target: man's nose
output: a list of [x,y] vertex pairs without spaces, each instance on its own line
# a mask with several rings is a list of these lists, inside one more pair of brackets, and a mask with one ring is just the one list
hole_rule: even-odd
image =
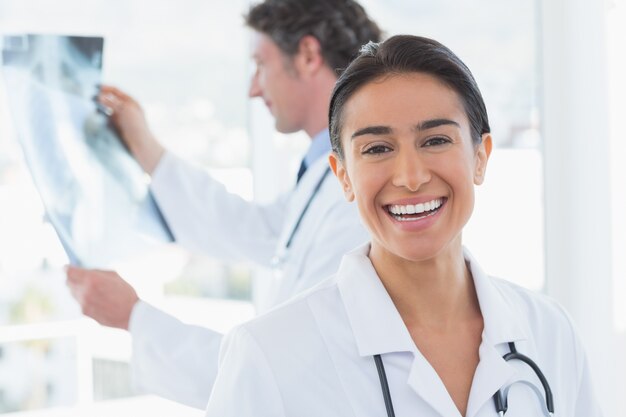
[[258,75],[256,72],[252,77],[250,83],[248,94],[250,98],[259,97],[261,96],[261,89],[259,85],[258,79]]

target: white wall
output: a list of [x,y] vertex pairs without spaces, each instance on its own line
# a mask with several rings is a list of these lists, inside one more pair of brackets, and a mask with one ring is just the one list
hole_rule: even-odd
[[[626,0],[610,1],[607,6],[607,41],[609,82],[610,125],[611,179],[613,251],[614,317],[617,335],[615,356],[614,354],[617,376],[615,390],[616,398],[626,393],[626,359],[623,354],[626,350],[626,215],[626,139],[624,135],[624,119],[626,115],[626,62]],[[620,415],[626,415],[626,411],[619,410]]]
[[543,0],[541,6],[542,115],[544,163],[546,246],[546,290],[563,304],[573,317],[586,344],[596,383],[597,393],[608,417],[619,415],[614,403],[617,371],[614,362],[613,278],[612,273],[611,193],[609,109],[607,77],[608,71],[606,48],[606,3],[602,1],[574,0]]

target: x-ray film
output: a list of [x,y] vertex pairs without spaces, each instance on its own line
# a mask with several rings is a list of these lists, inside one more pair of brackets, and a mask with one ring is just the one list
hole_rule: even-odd
[[98,111],[94,100],[102,74],[103,38],[29,34],[2,37],[2,68],[7,96],[17,137],[23,150],[29,169],[46,209],[47,217],[55,229],[72,263],[90,267],[101,267],[143,252],[158,244],[173,241],[173,237],[150,192],[147,178],[137,163],[129,154],[109,124],[106,116]]

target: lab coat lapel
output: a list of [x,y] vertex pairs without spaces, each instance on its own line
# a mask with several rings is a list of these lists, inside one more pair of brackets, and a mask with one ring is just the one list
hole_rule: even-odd
[[474,376],[467,409],[467,417],[475,416],[486,403],[492,401],[493,395],[513,379],[517,373],[516,368],[504,360],[502,356],[509,351],[506,343],[527,340],[530,333],[526,325],[521,322],[520,315],[513,310],[512,303],[508,301],[492,280],[482,270],[466,249],[464,255],[471,271],[484,323],[484,328],[479,353],[480,361]]
[[442,416],[451,417],[461,417],[460,413],[450,396],[439,376],[427,360],[426,360],[418,350],[415,354],[408,380],[408,384],[423,401],[427,403]]
[[[491,401],[495,392],[506,384],[516,373],[515,369],[503,359],[499,352],[483,333],[483,341],[479,348],[480,361],[474,376],[466,413],[467,417],[475,416],[487,401]],[[442,416],[461,416],[439,376],[431,365],[418,351],[415,356],[408,382],[412,389],[427,403]]]
[[486,402],[492,402],[494,394],[508,382],[516,373],[515,369],[503,359],[500,353],[483,332],[483,340],[479,348],[479,353],[480,361],[475,373],[468,402],[466,417],[470,417],[476,415]]
[[285,220],[286,227],[283,228],[282,233],[278,241],[277,256],[281,257],[284,256],[285,247],[295,228],[316,186],[324,174],[328,166],[328,163],[325,158],[319,158],[316,162],[311,165],[296,187],[291,197],[292,200],[289,205],[290,209]]
[[315,190],[316,187],[329,168],[327,155],[331,152],[330,135],[328,129],[325,128],[313,137],[303,161],[309,167],[303,172],[298,174],[298,179],[296,187],[292,194],[292,200],[290,203],[290,209],[285,220],[285,225],[288,227],[283,227],[283,232],[278,241],[277,251],[275,254],[278,258],[282,258],[285,254],[285,248],[303,213],[307,204]]
[[530,332],[528,325],[521,321],[521,314],[513,309],[514,303],[506,298],[502,290],[498,288],[493,279],[486,275],[472,256],[465,248],[464,251],[464,256],[471,272],[480,308],[484,323],[484,331],[494,345],[528,339]]
[[[301,237],[306,237],[306,227],[296,226],[316,186],[326,171],[328,164],[323,158],[319,158],[307,171],[300,182],[290,196],[281,233],[279,236],[272,261],[273,271],[273,279],[261,290],[256,295],[258,311],[264,311],[282,301],[286,300],[293,292],[294,282],[285,282],[284,276],[297,277],[299,272],[293,269],[301,265],[301,258],[306,252],[301,245],[308,240]],[[305,217],[316,211],[313,207],[303,218],[301,222],[305,222]],[[287,244],[293,234],[294,238],[288,249]],[[309,231],[308,242],[313,239]],[[323,192],[320,189],[316,197]],[[311,201],[311,205],[315,205],[315,201]],[[315,214],[319,218],[319,213]]]

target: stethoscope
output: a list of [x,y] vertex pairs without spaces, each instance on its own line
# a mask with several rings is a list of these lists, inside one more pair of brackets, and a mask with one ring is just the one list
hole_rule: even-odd
[[[514,342],[508,342],[510,352],[504,355],[503,358],[505,361],[516,360],[522,361],[532,368],[542,385],[545,393],[546,407],[551,417],[554,413],[554,408],[553,397],[551,389],[544,374],[538,366],[533,360],[517,351]],[[389,389],[384,366],[381,356],[378,354],[373,356],[377,369],[383,395],[385,405],[388,417],[395,417],[395,414]],[[507,397],[500,388],[493,397],[496,410],[501,417],[504,416],[508,409],[508,404]]]
[[287,253],[299,228],[301,223],[307,212],[311,204],[317,195],[325,179],[330,172],[330,167],[327,167],[323,174],[318,181],[313,190],[299,216],[284,246],[276,254],[272,259],[271,263],[273,268],[278,271],[285,262]]

